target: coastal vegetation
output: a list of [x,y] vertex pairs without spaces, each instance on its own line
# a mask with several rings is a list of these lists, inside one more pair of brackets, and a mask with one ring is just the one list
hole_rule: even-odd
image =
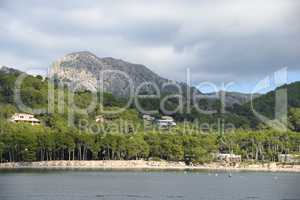
[[[172,115],[178,122],[176,127],[161,129],[153,124],[145,125],[135,106],[131,105],[124,112],[114,115],[108,123],[95,123],[96,116],[103,115],[103,110],[111,110],[118,109],[125,105],[126,99],[122,98],[117,98],[110,94],[105,93],[101,104],[97,105],[93,111],[87,113],[77,112],[73,105],[68,100],[69,92],[67,88],[61,88],[54,82],[54,98],[58,98],[60,92],[64,98],[60,108],[57,101],[54,102],[54,112],[43,112],[36,115],[43,123],[39,126],[33,126],[23,123],[14,123],[7,121],[14,113],[20,111],[14,99],[15,82],[20,72],[16,71],[8,73],[0,73],[0,162],[7,162],[61,160],[134,160],[138,159],[153,160],[183,161],[187,163],[206,163],[214,160],[213,154],[218,152],[240,154],[243,160],[249,160],[265,162],[270,161],[278,161],[278,154],[300,153],[300,104],[299,100],[300,82],[284,86],[288,89],[289,105],[289,130],[285,132],[275,131],[261,124],[256,121],[247,104],[241,106],[235,105],[230,109],[230,114],[217,113],[212,115],[206,115],[198,113],[192,108],[192,113],[176,113]],[[38,76],[27,76],[21,85],[20,92],[22,100],[29,108],[47,108],[49,103],[48,94],[48,80]],[[236,127],[235,131],[220,130],[213,128],[201,132],[196,128],[192,128],[195,122],[214,124],[219,118],[226,123],[233,123]],[[272,115],[271,109],[274,104],[274,91],[255,99],[257,108],[268,116]],[[76,107],[84,110],[89,104],[94,94],[88,91],[77,91],[74,95]],[[144,99],[140,102],[145,110],[157,109],[157,116],[165,114],[159,110],[159,100]],[[204,108],[220,109],[220,103],[202,101],[198,103]],[[170,109],[177,106],[176,100],[170,99],[167,104]],[[69,126],[69,112],[73,114],[73,126]]]
[[192,131],[187,133],[180,129],[164,131],[137,132],[132,133],[124,132],[112,132],[108,130],[104,133],[100,133],[94,134],[86,132],[82,132],[75,128],[69,128],[59,120],[49,127],[43,126],[33,126],[26,124],[15,124],[2,121],[0,125],[0,153],[2,162],[60,160],[130,160],[143,159],[147,160],[152,159],[156,160],[181,161],[199,163],[209,162],[213,160],[212,154],[221,151],[222,152],[238,154],[245,160],[264,161],[277,161],[279,154],[300,153],[300,134],[295,132],[282,133],[270,130],[253,131],[247,130],[240,130],[222,135],[215,133],[200,134]]

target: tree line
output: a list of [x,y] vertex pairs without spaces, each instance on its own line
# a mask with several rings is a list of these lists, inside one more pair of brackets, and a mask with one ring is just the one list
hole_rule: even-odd
[[57,126],[51,128],[43,126],[33,126],[25,124],[15,124],[3,121],[0,124],[0,162],[42,161],[57,160],[137,160],[135,159],[179,161],[198,163],[205,163],[213,161],[213,154],[218,152],[227,153],[233,153],[241,155],[243,160],[265,161],[278,161],[278,154],[300,153],[300,134],[293,132],[278,132],[271,130],[254,131],[246,130],[239,130],[234,133],[227,133],[222,135],[215,133],[200,134],[195,132],[187,133],[177,129],[174,131],[155,131],[131,133],[103,133],[93,134],[86,132],[81,132],[75,128],[61,127]]

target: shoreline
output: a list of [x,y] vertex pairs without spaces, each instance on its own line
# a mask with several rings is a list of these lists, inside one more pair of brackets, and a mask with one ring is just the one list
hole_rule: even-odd
[[186,165],[182,162],[153,161],[135,160],[126,161],[112,160],[106,160],[102,161],[52,161],[30,162],[0,163],[0,170],[11,169],[56,169],[71,170],[75,169],[106,170],[196,170],[219,171],[230,171],[235,172],[242,171],[265,172],[293,172],[300,173],[300,165],[285,165],[277,163],[257,164],[247,164],[242,163],[236,166],[225,166],[218,163],[213,163],[200,165],[190,166]]

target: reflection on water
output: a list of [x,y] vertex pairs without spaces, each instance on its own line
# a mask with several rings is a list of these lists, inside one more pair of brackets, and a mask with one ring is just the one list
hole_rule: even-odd
[[300,200],[300,193],[299,189],[300,179],[300,174],[294,173],[261,173],[247,172],[225,173],[227,172],[189,171],[185,172],[179,171],[166,171],[162,172],[154,171],[92,171],[82,171],[78,170],[74,171],[50,170],[20,170],[16,171],[0,171],[0,200],[90,200],[94,199],[103,200],[140,200],[144,199],[167,200],[193,200],[197,199],[214,200],[294,200]]

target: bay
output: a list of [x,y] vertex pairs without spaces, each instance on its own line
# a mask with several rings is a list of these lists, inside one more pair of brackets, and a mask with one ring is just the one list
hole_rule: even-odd
[[11,170],[9,171],[0,171],[0,200],[102,200],[141,200],[145,199],[162,200],[249,200],[300,200],[300,173],[294,173],[249,172],[239,172],[193,171],[108,171],[86,170]]

